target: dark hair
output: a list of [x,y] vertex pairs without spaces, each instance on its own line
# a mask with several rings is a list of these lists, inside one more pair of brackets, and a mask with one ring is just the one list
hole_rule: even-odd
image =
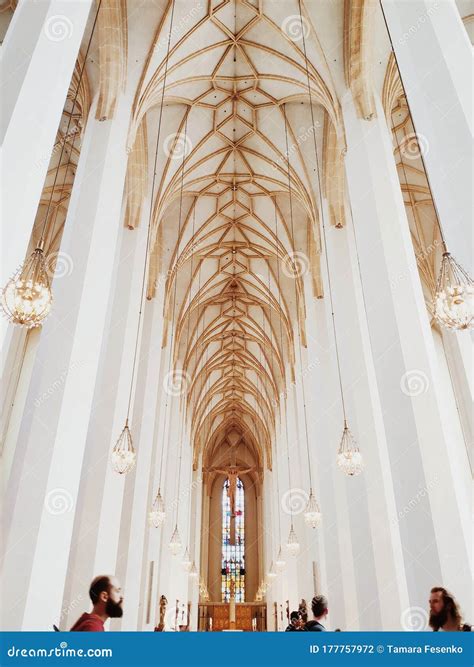
[[455,622],[460,626],[462,622],[462,617],[460,609],[453,595],[447,591],[444,587],[434,587],[431,589],[431,593],[441,593],[443,601],[444,607],[450,615]]
[[290,620],[299,619],[300,615],[298,611],[292,611],[290,615]]
[[323,595],[318,595],[313,597],[311,604],[313,615],[317,618],[321,616],[328,608],[328,602],[327,598]]
[[94,579],[90,585],[89,594],[91,600],[94,605],[98,602],[100,594],[105,591],[108,592],[110,587],[110,577],[107,575],[100,575]]

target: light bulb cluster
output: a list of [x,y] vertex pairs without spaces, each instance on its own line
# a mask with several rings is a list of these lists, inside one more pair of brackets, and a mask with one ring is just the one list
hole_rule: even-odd
[[434,316],[439,323],[446,328],[456,330],[471,329],[474,325],[473,307],[474,295],[474,282],[467,273],[454,259],[449,252],[444,252],[442,259],[433,305]]
[[158,490],[157,496],[156,496],[151,509],[148,516],[149,523],[156,528],[160,527],[163,523],[166,517],[165,506],[160,490]]
[[177,525],[176,525],[172,535],[168,546],[173,556],[178,555],[182,548],[182,544]]
[[294,530],[293,526],[291,526],[287,542],[286,547],[290,555],[294,557],[297,556],[300,550],[300,544],[297,537],[296,533]]
[[355,440],[346,423],[345,423],[340,445],[337,456],[337,463],[342,472],[349,476],[357,476],[363,471],[364,467],[363,459]]
[[7,283],[2,291],[0,304],[3,311],[10,323],[28,328],[39,327],[50,313],[53,300],[48,273],[42,248],[37,247],[24,264]]
[[134,468],[136,461],[136,455],[131,434],[127,420],[123,429],[110,455],[110,461],[114,471],[120,474],[126,474]]
[[304,519],[306,524],[314,528],[318,527],[321,523],[322,517],[320,509],[316,499],[311,489],[305,510],[304,515]]

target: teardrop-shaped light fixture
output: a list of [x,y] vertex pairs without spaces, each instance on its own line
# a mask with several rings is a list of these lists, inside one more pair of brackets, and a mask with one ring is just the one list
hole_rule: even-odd
[[177,525],[176,525],[170,540],[169,545],[168,545],[170,550],[173,555],[177,555],[180,551],[182,547],[182,544]]
[[37,247],[31,255],[8,282],[2,291],[0,303],[2,309],[10,323],[28,328],[39,327],[50,313],[53,300],[47,268],[42,247]]
[[134,468],[136,461],[136,453],[133,446],[132,438],[127,419],[124,427],[110,455],[110,461],[114,471],[120,474],[126,474]]
[[270,566],[270,568],[267,574],[267,579],[272,580],[274,580],[277,576],[277,574],[274,569],[273,562],[272,562]]
[[161,526],[164,521],[166,516],[165,507],[164,501],[161,495],[160,489],[159,489],[152,506],[152,508],[148,515],[149,521],[151,525],[157,528]]
[[187,572],[190,572],[191,569],[193,564],[190,559],[189,555],[189,551],[187,547],[183,556],[182,565],[183,569]]
[[318,503],[311,489],[307,504],[304,514],[304,519],[306,524],[314,529],[320,525],[322,519],[322,515]]
[[355,440],[351,432],[348,427],[346,422],[344,422],[344,429],[337,457],[337,463],[340,469],[348,476],[356,476],[360,474],[364,467],[363,459]]
[[474,282],[467,273],[454,259],[447,250],[443,255],[433,303],[434,316],[439,323],[446,328],[453,330],[463,330],[472,328],[474,324],[473,310]]
[[286,565],[286,560],[284,559],[282,549],[280,545],[279,551],[277,557],[275,561],[275,566],[278,571],[283,571]]
[[291,526],[288,538],[286,547],[291,556],[297,556],[300,550],[300,545],[296,534],[294,530],[293,526]]
[[197,579],[198,577],[198,572],[194,561],[193,561],[190,568],[189,573],[189,578],[193,579]]

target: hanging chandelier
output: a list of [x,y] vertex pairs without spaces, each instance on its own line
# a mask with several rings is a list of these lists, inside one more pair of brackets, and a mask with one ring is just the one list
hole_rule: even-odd
[[345,421],[343,433],[337,457],[337,463],[340,469],[348,476],[357,476],[363,471],[364,465],[363,459],[355,440]]
[[449,329],[460,330],[471,329],[474,325],[473,307],[474,287],[474,282],[467,273],[446,250],[443,255],[433,303],[434,316],[439,323]]
[[[331,310],[332,324],[335,346],[335,352],[341,401],[344,423],[344,429],[343,436],[337,457],[337,461],[340,468],[349,475],[353,476],[360,473],[363,468],[362,457],[358,448],[348,450],[350,453],[347,458],[341,459],[341,449],[349,436],[350,444],[355,442],[347,427],[346,412],[337,334],[335,319],[335,313],[332,289],[330,267],[328,255],[328,249],[323,201],[323,193],[321,181],[321,177],[316,140],[316,133],[313,131],[313,140],[320,208],[321,221],[324,243],[324,249],[328,279],[328,287]],[[314,527],[320,523],[321,515],[316,501],[310,493],[307,509],[305,513],[305,522]],[[318,127],[315,123],[310,79],[305,37],[303,32],[302,37],[308,93],[311,113],[312,127]],[[301,8],[301,0],[298,1],[301,26],[303,22]],[[341,461],[346,462],[346,467],[342,467]],[[351,469],[347,461],[352,463]]]
[[272,562],[270,566],[270,568],[267,574],[267,579],[270,580],[274,580],[277,576],[277,574],[274,569],[273,562]]
[[151,509],[148,516],[150,524],[156,528],[160,527],[163,523],[166,517],[165,506],[164,501],[161,495],[160,488],[155,498]]
[[296,533],[294,529],[292,524],[290,530],[288,537],[287,544],[286,546],[288,551],[291,556],[297,556],[300,551],[300,544],[297,537]]
[[172,535],[168,546],[170,550],[173,555],[177,555],[180,551],[182,547],[182,544],[177,525],[176,525]]
[[193,564],[190,559],[189,555],[189,551],[187,547],[186,549],[182,560],[182,566],[185,571],[190,573],[192,568]]
[[305,523],[313,528],[317,528],[320,524],[322,520],[322,517],[320,509],[316,499],[311,489],[307,504],[304,513],[304,517]]
[[2,291],[1,300],[1,306],[10,323],[30,328],[37,327],[41,325],[50,312],[53,299],[45,260],[42,245],[39,245],[8,282]]
[[[425,174],[443,246],[443,254],[433,302],[433,310],[435,319],[444,327],[449,330],[464,330],[474,328],[473,304],[474,282],[470,276],[452,256],[449,252],[435,198],[433,196],[428,171],[425,163],[423,150],[419,150],[419,155]],[[394,48],[383,5],[380,3],[383,17],[390,42],[393,57],[395,61],[409,116],[416,139],[420,136],[417,132],[400,69],[396,52]],[[396,130],[394,133],[406,184],[408,184],[404,161],[402,158]]]
[[189,573],[189,578],[194,579],[194,580],[198,578],[198,572],[194,561],[193,561],[190,568]]
[[[0,307],[10,323],[27,328],[35,328],[41,326],[51,311],[53,298],[44,251],[44,244],[47,225],[60,169],[63,165],[62,160],[67,140],[71,133],[70,128],[78,95],[80,90],[88,55],[94,34],[102,0],[99,0],[82,67],[80,72],[71,110],[60,153],[39,240],[34,250],[5,285],[1,292]],[[65,180],[67,175],[77,133],[74,133],[71,148],[65,171]],[[55,217],[51,238],[54,238]]]
[[[114,470],[122,474],[126,474],[132,470],[136,462],[136,454],[132,444],[132,438],[128,425],[131,407],[134,384],[136,373],[136,367],[142,320],[143,306],[145,294],[145,288],[149,258],[149,254],[153,216],[153,207],[157,168],[158,153],[160,145],[160,136],[161,132],[163,104],[167,73],[174,12],[175,4],[173,0],[172,4],[170,29],[169,31],[160,109],[154,160],[153,176],[150,197],[150,205],[143,272],[142,277],[137,326],[133,360],[131,373],[129,395],[126,416],[125,426],[119,439],[111,454],[111,462]],[[121,454],[121,449],[118,447],[122,440],[127,440],[129,454]],[[121,462],[121,455],[125,459],[123,465]]]
[[136,453],[133,446],[132,438],[127,419],[124,427],[110,455],[111,464],[115,472],[121,474],[126,474],[132,470],[136,462]]
[[276,559],[275,560],[275,566],[278,571],[281,571],[285,569],[286,563],[285,559],[284,559],[281,546],[280,546],[278,554]]
[[[312,489],[312,470],[310,452],[307,414],[305,384],[304,375],[302,371],[301,380],[305,436],[307,460],[308,472],[309,476],[310,492],[304,515],[305,524],[315,529],[321,522],[322,517],[320,509]],[[290,224],[292,244],[294,248],[294,231],[293,216],[292,193],[290,167],[290,158],[288,138],[288,125],[285,105],[283,109],[285,125],[285,136],[286,152],[288,171],[288,185],[290,205]],[[300,368],[304,369],[302,354],[302,344],[299,324],[297,324]],[[298,303],[298,295],[295,282],[295,302]],[[314,122],[313,118],[313,127],[315,127]],[[301,21],[302,17],[300,13]]]

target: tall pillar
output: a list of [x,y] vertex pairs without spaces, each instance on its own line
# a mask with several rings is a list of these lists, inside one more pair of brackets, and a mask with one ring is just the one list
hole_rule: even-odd
[[472,91],[473,58],[471,44],[454,0],[381,0],[416,129],[433,193],[449,249],[466,270],[472,272],[472,214],[473,205],[472,182],[473,97]]
[[357,242],[376,383],[382,409],[384,430],[387,443],[411,606],[424,606],[431,586],[441,583],[455,591],[467,612],[471,604],[467,595],[470,567],[469,472],[466,466],[461,470],[450,453],[447,415],[439,387],[440,378],[437,359],[416,263],[394,158],[390,135],[380,102],[377,98],[377,118],[370,122],[358,118],[349,93],[342,101],[347,140],[346,170]]
[[49,161],[91,6],[93,0],[40,0],[36,2],[25,0],[17,5],[2,48],[2,98],[1,135],[3,150],[2,240],[1,285],[4,285],[24,260],[48,168]]
[[[83,143],[60,250],[70,255],[73,265],[71,274],[53,282],[55,298],[52,314],[43,327],[27,401],[29,408],[23,415],[5,502],[8,524],[5,529],[4,591],[7,611],[6,626],[12,629],[45,630],[58,621],[66,577],[84,453],[98,372],[107,340],[103,338],[109,314],[110,297],[114,289],[117,267],[117,243],[124,231],[120,223],[121,197],[125,180],[129,101],[121,98],[114,121],[101,123],[94,119],[95,104],[91,109]],[[52,386],[56,389],[47,401],[40,402],[35,399],[48,393]]]

